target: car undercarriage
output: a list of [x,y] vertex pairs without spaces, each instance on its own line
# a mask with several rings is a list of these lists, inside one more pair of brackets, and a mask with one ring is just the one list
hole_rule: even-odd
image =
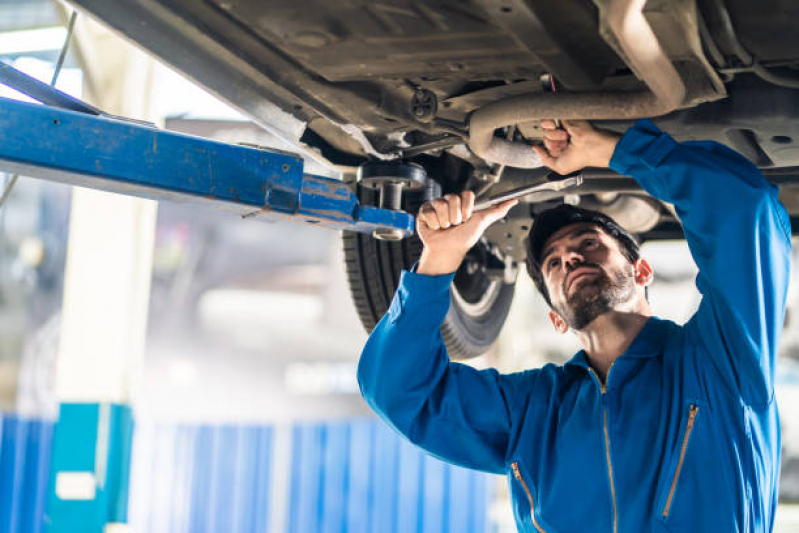
[[[70,0],[78,8],[94,16],[249,116],[253,121],[293,142],[299,153],[336,165],[367,206],[385,202],[389,186],[398,207],[413,214],[431,196],[470,189],[482,197],[552,179],[530,146],[542,140],[541,118],[587,119],[621,132],[639,117],[649,117],[678,140],[719,140],[758,164],[770,181],[781,186],[781,197],[792,218],[799,215],[799,30],[799,4],[776,0],[596,0],[344,1],[296,0],[292,2],[244,0]],[[515,278],[525,255],[524,238],[541,210],[564,201],[607,212],[642,240],[681,238],[681,228],[672,208],[646,195],[631,178],[600,169],[585,169],[580,186],[570,189],[528,196],[471,251],[457,273],[452,292],[452,307],[442,329],[451,356],[465,358],[485,352],[496,338],[511,304]],[[364,325],[371,329],[388,308],[401,270],[410,268],[420,253],[419,239],[389,240],[345,232],[343,240],[352,294]],[[417,164],[430,184],[406,191],[411,181],[396,178],[412,172]]]

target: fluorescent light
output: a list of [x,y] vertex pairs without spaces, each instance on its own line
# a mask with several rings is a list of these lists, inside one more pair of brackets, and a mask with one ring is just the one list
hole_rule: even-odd
[[62,48],[66,37],[67,32],[65,28],[61,27],[49,27],[47,28],[0,33],[0,55],[9,55],[14,54],[58,50]]

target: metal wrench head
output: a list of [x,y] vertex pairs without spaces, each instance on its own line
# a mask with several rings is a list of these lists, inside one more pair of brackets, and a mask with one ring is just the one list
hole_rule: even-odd
[[474,210],[478,211],[486,209],[512,199],[524,197],[539,192],[555,192],[570,189],[578,186],[582,184],[583,178],[581,174],[576,174],[560,179],[548,181],[524,187],[517,188],[488,198],[475,204]]

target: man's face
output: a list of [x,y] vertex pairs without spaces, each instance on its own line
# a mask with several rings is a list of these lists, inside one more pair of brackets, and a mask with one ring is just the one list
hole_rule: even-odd
[[592,223],[578,223],[561,228],[549,238],[543,249],[542,260],[542,271],[554,310],[572,329],[579,330],[584,328],[597,317],[635,299],[638,294],[635,267],[622,253],[616,240]]

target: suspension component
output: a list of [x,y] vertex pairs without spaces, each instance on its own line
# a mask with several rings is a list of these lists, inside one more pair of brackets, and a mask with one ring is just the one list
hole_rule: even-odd
[[[403,191],[426,189],[424,201],[430,200],[435,192],[431,185],[424,168],[419,164],[408,162],[367,162],[358,167],[357,178],[361,186],[379,191],[379,208],[393,211],[402,211],[402,195]],[[373,233],[374,237],[381,240],[400,240],[406,235],[402,232],[388,228],[378,228]]]

